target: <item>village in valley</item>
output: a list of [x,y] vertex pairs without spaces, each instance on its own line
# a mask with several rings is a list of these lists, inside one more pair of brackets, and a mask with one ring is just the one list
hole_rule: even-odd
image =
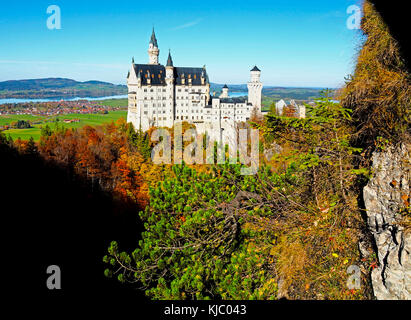
[[0,105],[0,115],[23,115],[46,116],[60,115],[76,113],[77,114],[105,114],[113,110],[119,110],[121,107],[116,107],[106,106],[100,103],[100,104],[93,101],[85,100],[69,101],[62,100],[58,101],[39,102],[19,103],[9,103]]
[[37,102],[29,102],[0,104],[0,129],[4,134],[9,135],[14,139],[19,138],[28,140],[31,136],[35,140],[39,140],[41,128],[46,125],[52,126],[61,125],[68,127],[79,128],[86,125],[96,125],[108,122],[115,121],[120,118],[124,118],[126,114],[126,108],[121,105],[125,103],[123,99],[109,99],[100,101],[80,100],[72,101],[68,100]]

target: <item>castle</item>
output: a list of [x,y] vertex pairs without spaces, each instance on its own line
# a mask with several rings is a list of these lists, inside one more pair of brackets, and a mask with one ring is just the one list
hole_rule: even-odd
[[219,97],[215,97],[210,94],[210,81],[205,67],[174,67],[170,51],[165,67],[159,63],[159,49],[155,33],[153,28],[148,50],[149,64],[134,64],[134,57],[127,77],[128,95],[128,109],[127,122],[132,122],[135,128],[145,131],[152,127],[173,127],[176,123],[186,121],[195,125],[198,133],[207,133],[214,141],[225,141],[233,135],[237,123],[249,120],[253,112],[261,113],[261,101],[262,83],[260,79],[261,71],[255,66],[251,71],[251,79],[248,83],[248,100],[243,98],[230,98],[226,84],[222,89],[222,93]]

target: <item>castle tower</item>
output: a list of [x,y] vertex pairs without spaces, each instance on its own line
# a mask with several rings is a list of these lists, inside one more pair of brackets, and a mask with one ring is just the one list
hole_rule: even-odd
[[154,30],[154,27],[152,33],[151,38],[149,44],[148,55],[149,53],[149,64],[153,64],[157,65],[159,64],[158,61],[159,51],[157,41]]
[[175,114],[176,113],[174,99],[175,99],[174,80],[175,82],[174,75],[174,70],[173,61],[171,55],[171,54],[170,50],[165,68],[166,70],[166,78],[165,76],[166,87],[167,97],[168,95],[169,99],[167,103],[168,116],[167,118],[166,125],[171,128],[174,124]]
[[174,71],[173,63],[171,55],[171,54],[170,50],[169,53],[166,66],[166,79],[172,79],[173,77],[173,69]]
[[127,76],[128,98],[128,107],[127,122],[132,122],[135,128],[138,129],[140,126],[141,114],[141,103],[139,103],[137,95],[138,90],[141,88],[141,77],[140,73],[136,73],[134,60],[133,56],[131,63],[131,67],[129,71]]
[[251,71],[251,78],[250,83],[249,81],[247,85],[248,89],[248,101],[259,111],[257,112],[261,112],[261,97],[263,84],[260,80],[261,70],[259,70],[256,65]]
[[225,84],[223,88],[222,89],[222,95],[221,93],[220,98],[229,98],[228,92],[228,88],[226,84]]

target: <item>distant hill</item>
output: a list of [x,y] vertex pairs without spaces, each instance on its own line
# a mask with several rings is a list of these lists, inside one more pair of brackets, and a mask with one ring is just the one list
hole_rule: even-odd
[[43,79],[12,80],[0,82],[0,98],[62,98],[85,97],[96,97],[127,94],[127,87],[124,85],[116,85],[106,82],[98,81],[94,80],[82,82],[64,78],[47,78]]
[[[63,98],[86,97],[99,97],[115,95],[123,95],[127,94],[127,86],[123,85],[116,85],[111,83],[93,80],[82,82],[64,78],[45,78],[41,79],[13,80],[0,82],[0,99],[9,98],[25,98],[29,99],[42,98]],[[289,99],[304,100],[311,100],[320,96],[321,88],[302,88],[280,87],[263,87],[262,95],[272,100]],[[244,92],[244,96],[248,94],[247,84],[239,84],[237,85],[229,85],[230,92]],[[218,95],[222,90],[224,84],[210,83],[211,93],[216,92]]]
[[[240,84],[238,85],[226,85],[228,86],[230,91],[241,92],[246,92],[248,91],[247,86],[246,84]],[[214,91],[221,92],[222,90],[222,86],[223,88],[224,84],[210,83],[210,87],[212,93]]]
[[321,96],[321,92],[326,89],[322,88],[310,88],[288,87],[264,87],[262,91],[263,96],[269,97],[275,101],[278,100],[283,99],[287,100],[292,99],[302,101],[311,101]]
[[[281,99],[293,99],[303,101],[313,100],[316,98],[320,97],[320,93],[325,89],[323,88],[315,88],[293,87],[280,87],[269,86],[263,87],[262,94],[263,96],[268,97],[270,101],[277,101]],[[248,93],[247,84],[240,84],[238,85],[227,85],[229,88],[229,92],[243,92],[246,96]],[[212,94],[215,91],[217,95],[222,91],[223,84],[210,83],[210,88]]]

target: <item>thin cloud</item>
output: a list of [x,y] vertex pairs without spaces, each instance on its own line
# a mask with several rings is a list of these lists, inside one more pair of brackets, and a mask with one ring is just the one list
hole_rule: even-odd
[[70,63],[74,66],[85,67],[97,67],[109,69],[122,69],[127,68],[127,65],[125,64],[103,64],[85,63]]
[[0,64],[37,64],[35,65],[42,64],[61,64],[60,62],[46,61],[30,61],[12,60],[0,60]]
[[86,63],[72,62],[68,62],[44,61],[35,61],[13,60],[0,60],[0,64],[21,64],[42,65],[69,65],[77,67],[97,67],[107,69],[122,69],[127,68],[127,64],[106,64]]
[[348,15],[341,11],[337,10],[338,11],[333,11],[321,13],[317,13],[312,15],[308,18],[308,21],[322,20],[329,19],[341,19],[345,17],[348,17]]
[[196,25],[202,21],[203,19],[200,18],[200,19],[195,20],[173,28],[170,30],[178,30],[188,28]]

